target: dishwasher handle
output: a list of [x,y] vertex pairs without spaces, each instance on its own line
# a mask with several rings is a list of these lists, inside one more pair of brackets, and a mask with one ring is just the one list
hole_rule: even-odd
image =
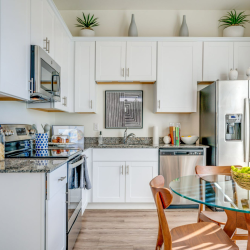
[[160,156],[179,156],[183,155],[183,156],[187,155],[188,157],[188,155],[193,156],[203,155],[203,150],[189,151],[183,151],[179,150],[181,151],[162,151],[160,152]]

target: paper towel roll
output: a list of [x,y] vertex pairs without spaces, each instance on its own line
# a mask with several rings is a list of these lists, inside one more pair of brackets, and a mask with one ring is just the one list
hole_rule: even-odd
[[158,130],[158,126],[154,126],[153,129],[153,144],[154,146],[158,146],[159,144],[159,139]]

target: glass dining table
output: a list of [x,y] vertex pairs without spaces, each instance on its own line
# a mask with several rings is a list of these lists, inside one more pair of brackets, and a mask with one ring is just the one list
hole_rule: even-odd
[[247,250],[250,250],[250,191],[240,187],[232,178],[230,175],[192,175],[190,176],[184,176],[176,179],[172,181],[169,185],[170,189],[177,195],[189,200],[212,207],[224,209],[227,215],[227,221],[224,230],[230,238],[234,233],[237,227],[248,231],[248,241]]

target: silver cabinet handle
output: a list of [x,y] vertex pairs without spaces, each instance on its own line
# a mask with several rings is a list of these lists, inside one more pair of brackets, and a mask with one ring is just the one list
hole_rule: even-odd
[[50,52],[50,40],[48,40],[48,50],[47,50],[49,54]]
[[159,110],[160,108],[160,99],[159,101]]
[[122,176],[123,174],[123,164],[121,167],[122,171]]
[[66,176],[59,178],[58,181],[62,181],[67,178],[66,177]]
[[129,166],[126,166],[126,171],[127,169],[126,174],[129,174]]
[[127,75],[129,78],[129,68],[127,68]]
[[92,100],[90,101],[91,107],[92,110]]
[[27,81],[30,83],[29,90],[30,93],[33,93],[33,78],[30,79],[32,80]]
[[124,68],[122,68],[122,75],[124,78]]
[[67,106],[67,97],[66,96],[62,98],[63,100],[62,106],[63,104],[63,106]]
[[47,46],[48,42],[48,38],[46,36],[46,39],[42,40],[45,42],[46,46],[42,48],[45,49],[47,52],[48,50]]

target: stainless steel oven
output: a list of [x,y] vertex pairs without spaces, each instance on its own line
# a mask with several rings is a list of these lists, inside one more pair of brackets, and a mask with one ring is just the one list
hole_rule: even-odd
[[30,81],[30,98],[31,102],[44,101],[61,101],[61,87],[60,81],[61,67],[40,47],[35,45],[31,45],[31,59],[30,76],[31,80]]
[[79,186],[79,188],[71,189],[70,183],[71,183],[70,179],[72,178],[72,174],[75,169],[81,167],[82,164],[84,164],[84,158],[81,154],[72,160],[68,162],[68,178],[66,204],[67,202],[67,248],[68,250],[72,250],[73,248],[79,233],[81,229],[81,224],[82,202],[82,190]]

